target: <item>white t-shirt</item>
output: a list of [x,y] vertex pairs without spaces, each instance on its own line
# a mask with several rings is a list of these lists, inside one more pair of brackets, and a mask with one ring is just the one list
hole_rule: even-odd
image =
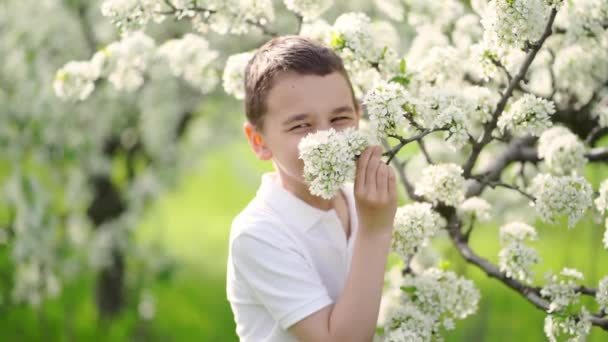
[[241,213],[233,220],[230,234],[227,270],[227,294],[234,316],[237,334],[242,342],[266,341],[271,342],[297,341],[287,330],[290,326],[315,312],[337,301],[345,282],[350,265],[358,225],[352,183],[347,183],[341,187],[348,203],[351,234],[348,240],[335,210],[324,211],[309,205],[284,188],[278,183],[276,172],[262,174],[262,182],[255,197]]

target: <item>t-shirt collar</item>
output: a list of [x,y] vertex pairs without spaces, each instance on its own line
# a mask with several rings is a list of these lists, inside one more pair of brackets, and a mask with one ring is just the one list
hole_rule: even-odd
[[[313,226],[316,222],[324,216],[333,214],[334,210],[332,209],[325,211],[315,207],[307,203],[283,187],[278,181],[276,172],[267,172],[261,175],[261,186],[257,192],[257,196],[264,200],[266,204],[276,211],[285,221],[304,230],[306,230]],[[344,184],[341,189],[346,196],[346,190]]]

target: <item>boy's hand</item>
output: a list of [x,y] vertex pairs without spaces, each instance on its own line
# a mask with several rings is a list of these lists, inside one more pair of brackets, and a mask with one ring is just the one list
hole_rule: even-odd
[[361,228],[363,233],[378,234],[390,234],[393,228],[394,221],[397,205],[396,176],[392,168],[381,160],[382,147],[378,146],[369,146],[362,153],[357,161],[357,167],[354,185],[354,191],[359,222]]

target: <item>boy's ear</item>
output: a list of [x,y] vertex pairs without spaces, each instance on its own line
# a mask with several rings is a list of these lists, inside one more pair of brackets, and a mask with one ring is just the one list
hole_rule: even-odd
[[248,121],[246,121],[243,126],[244,131],[246,135],[248,141],[252,149],[256,155],[260,160],[268,160],[272,159],[272,153],[263,140],[262,135],[256,130],[255,126]]

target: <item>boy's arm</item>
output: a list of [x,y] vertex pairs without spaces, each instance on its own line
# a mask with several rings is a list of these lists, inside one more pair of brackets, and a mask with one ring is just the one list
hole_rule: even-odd
[[320,310],[293,325],[288,330],[302,342],[313,341],[372,341],[376,326],[384,280],[384,273],[390,245],[393,224],[397,203],[396,189],[394,172],[380,159],[381,147],[370,147],[363,152],[357,163],[357,173],[355,181],[355,193],[360,226],[355,243],[350,271],[341,294],[336,303]]

